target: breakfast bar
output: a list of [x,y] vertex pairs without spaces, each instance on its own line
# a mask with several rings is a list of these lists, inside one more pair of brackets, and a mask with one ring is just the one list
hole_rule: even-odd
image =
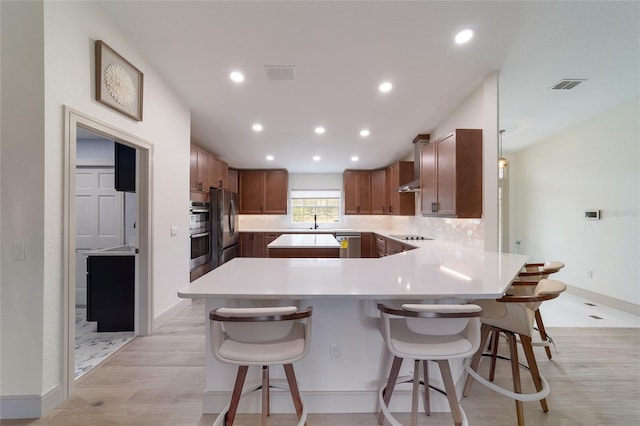
[[[218,307],[246,307],[283,305],[313,306],[311,349],[306,358],[296,363],[298,381],[310,412],[377,412],[377,392],[387,375],[391,357],[387,352],[378,330],[379,313],[376,307],[378,300],[390,304],[400,304],[404,301],[440,303],[463,303],[473,299],[501,297],[527,260],[527,256],[492,252],[469,248],[446,242],[432,240],[413,243],[417,249],[378,259],[348,258],[236,258],[191,283],[177,292],[180,298],[205,299],[206,337],[206,385],[203,400],[204,413],[218,413],[228,403],[236,370],[215,360],[210,350],[208,312]],[[293,408],[288,393],[272,392],[272,412],[291,412]],[[392,401],[391,410],[407,410],[410,406],[410,394],[399,388]],[[447,399],[433,391],[432,411],[448,411]],[[259,412],[259,401],[248,398],[240,403],[240,412]],[[451,370],[460,392],[464,378],[462,364]],[[260,372],[249,370],[249,378],[259,379]],[[437,387],[439,375],[433,378]],[[274,369],[274,376],[281,372]]]

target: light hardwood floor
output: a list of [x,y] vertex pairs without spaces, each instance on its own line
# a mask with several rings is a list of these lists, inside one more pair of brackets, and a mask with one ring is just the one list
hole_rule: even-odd
[[[96,425],[212,425],[216,415],[202,415],[202,393],[204,389],[204,303],[198,300],[149,337],[137,338],[97,368],[78,380],[76,394],[39,420],[2,420],[0,425],[17,425],[85,426]],[[525,403],[525,417],[528,425],[564,426],[569,425],[591,426],[640,425],[640,328],[550,328],[551,333],[561,346],[561,352],[548,361],[542,348],[535,348],[542,373],[550,383],[549,412],[544,414],[537,402]],[[514,402],[474,383],[469,397],[463,398],[462,403],[472,426],[516,425]],[[375,413],[355,414],[309,414],[308,426],[360,426],[377,424]],[[430,416],[420,415],[419,425],[449,425],[453,423],[448,413],[436,413]],[[508,363],[500,363],[496,380],[506,387],[510,386],[510,368]],[[296,425],[294,415],[273,415],[269,425]],[[239,415],[236,425],[241,426],[260,425],[259,415]],[[398,414],[398,419],[408,425],[409,414]],[[529,383],[530,376],[522,370],[523,382]],[[487,367],[488,362],[483,362],[480,367]]]

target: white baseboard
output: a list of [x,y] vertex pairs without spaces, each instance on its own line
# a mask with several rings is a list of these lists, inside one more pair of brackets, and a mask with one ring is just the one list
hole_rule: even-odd
[[619,310],[637,315],[640,315],[640,305],[628,302],[598,293],[587,290],[571,285],[567,285],[567,292],[582,297]]
[[[309,413],[377,413],[379,409],[378,400],[378,392],[373,390],[365,391],[307,391],[301,390],[302,397],[308,408]],[[203,413],[212,414],[221,412],[231,399],[231,391],[206,391],[203,396]],[[391,412],[411,412],[412,397],[410,385],[399,385],[394,391],[390,406]],[[272,389],[270,393],[270,409],[272,413],[295,413],[289,392]],[[238,413],[261,413],[261,391],[256,391],[242,399],[238,409]],[[430,403],[432,412],[450,412],[447,397],[434,390],[430,390]],[[422,397],[419,402],[422,404]]]
[[166,323],[172,318],[180,312],[186,308],[192,303],[192,299],[182,299],[174,305],[157,316],[153,320],[153,325],[152,330],[154,331]]
[[44,395],[0,396],[0,419],[21,419],[40,418],[57,405],[64,401],[64,390],[62,385],[56,387]]

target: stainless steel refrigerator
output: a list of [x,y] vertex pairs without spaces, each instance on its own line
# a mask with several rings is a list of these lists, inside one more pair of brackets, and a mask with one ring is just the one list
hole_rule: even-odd
[[238,194],[230,191],[211,188],[210,196],[211,204],[211,242],[212,248],[211,253],[212,261],[211,259],[212,268],[216,268],[239,255],[238,205]]

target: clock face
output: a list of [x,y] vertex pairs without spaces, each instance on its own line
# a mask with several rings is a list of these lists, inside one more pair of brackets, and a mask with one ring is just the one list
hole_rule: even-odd
[[112,63],[107,66],[104,71],[104,80],[108,91],[113,100],[119,104],[125,106],[131,106],[136,100],[136,90],[132,78],[125,68],[118,64]]

